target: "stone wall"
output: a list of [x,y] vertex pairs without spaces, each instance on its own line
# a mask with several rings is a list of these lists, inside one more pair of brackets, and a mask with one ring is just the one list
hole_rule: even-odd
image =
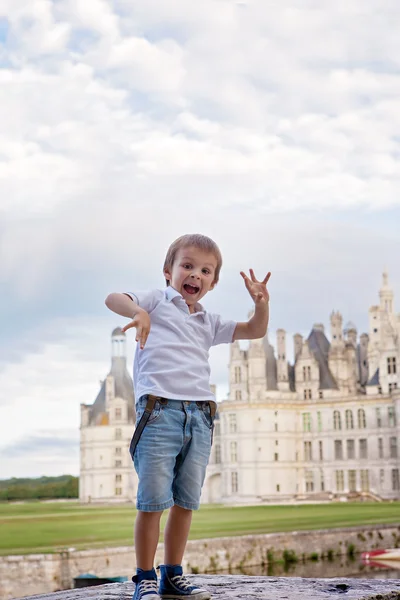
[[[360,552],[377,548],[386,548],[400,546],[400,526],[388,525],[327,530],[292,532],[197,540],[189,541],[186,549],[184,567],[188,573],[209,573],[267,564],[269,560],[282,558],[282,554],[285,550],[294,552],[300,559],[304,554],[308,558],[312,553],[342,555],[350,551]],[[3,600],[35,594],[42,594],[73,587],[73,578],[84,573],[92,573],[102,577],[113,576],[132,576],[135,568],[135,559],[133,547],[120,547],[79,551],[71,550],[56,554],[46,554],[0,557],[0,598]],[[156,555],[156,565],[163,562],[163,549],[161,544]]]

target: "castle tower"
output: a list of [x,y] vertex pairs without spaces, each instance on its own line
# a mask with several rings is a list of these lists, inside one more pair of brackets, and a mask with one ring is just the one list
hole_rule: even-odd
[[242,401],[246,402],[248,398],[248,373],[246,352],[240,349],[239,341],[235,341],[230,346],[230,352],[229,369],[230,373],[229,392],[229,399],[235,401]]
[[348,322],[347,324],[344,332],[345,336],[345,342],[351,344],[355,349],[357,346],[357,329],[353,322]]
[[[331,342],[328,361],[329,368],[341,391],[348,394],[354,387],[350,382],[349,369],[349,356],[346,350],[345,343],[343,337],[342,328],[343,320],[342,315],[338,312],[333,311],[330,318],[331,332]],[[352,361],[354,357],[354,352],[350,360]]]
[[301,334],[297,333],[293,335],[294,347],[294,351],[295,363],[302,350],[303,344],[303,337]]
[[132,379],[126,368],[126,338],[120,327],[111,332],[111,369],[101,384],[100,390],[93,404],[81,404],[80,451],[80,501],[85,502],[132,501],[136,495],[137,481],[130,458],[125,450],[128,446],[135,420],[135,406]]
[[343,320],[342,316],[339,311],[333,311],[330,316],[331,334],[331,347],[342,348],[344,347],[343,341],[343,337],[342,330]]
[[289,385],[288,362],[286,356],[286,333],[284,329],[277,329],[277,350],[278,354],[277,365],[277,371],[278,389],[284,391],[289,391]]
[[106,376],[105,385],[106,411],[108,412],[116,393],[115,386],[115,375],[126,371],[126,363],[127,359],[126,346],[126,334],[122,332],[122,328],[118,327],[113,330],[111,337],[111,372]]
[[359,381],[361,386],[365,386],[368,380],[369,367],[368,366],[368,351],[369,339],[368,334],[364,333],[360,335],[359,354]]
[[248,353],[248,387],[250,395],[249,401],[252,402],[264,399],[267,387],[266,364],[266,357],[264,349],[263,339],[255,339],[250,341]]
[[380,309],[390,314],[394,313],[393,312],[393,303],[394,295],[392,290],[389,285],[388,278],[388,274],[386,268],[382,276],[382,285],[379,292],[380,302]]

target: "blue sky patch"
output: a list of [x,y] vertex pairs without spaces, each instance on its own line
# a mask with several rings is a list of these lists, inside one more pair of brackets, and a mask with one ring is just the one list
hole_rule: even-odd
[[3,44],[7,41],[8,31],[9,33],[10,25],[8,19],[4,17],[0,17],[0,43]]

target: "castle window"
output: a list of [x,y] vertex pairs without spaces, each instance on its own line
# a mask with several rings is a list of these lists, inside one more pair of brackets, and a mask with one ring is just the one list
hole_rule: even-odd
[[237,425],[236,414],[230,414],[228,415],[229,423],[229,432],[232,433],[236,433],[237,431]]
[[359,458],[362,459],[367,459],[368,457],[368,452],[367,439],[360,439],[359,442]]
[[319,393],[319,399],[323,399],[323,391],[320,390]]
[[231,462],[236,463],[237,461],[237,443],[238,442],[234,441],[230,443],[230,454]]
[[279,459],[279,457],[278,453],[274,453],[274,460],[276,463]]
[[311,422],[311,413],[307,412],[305,413],[303,413],[303,431],[306,432],[311,432],[311,427],[312,429]]
[[387,360],[387,370],[388,374],[396,374],[397,370],[396,363],[396,357],[388,357]]
[[120,460],[116,460],[115,463],[115,467],[118,468],[122,467],[122,461]]
[[334,428],[334,430],[341,430],[341,416],[339,411],[335,410],[333,414]]
[[116,447],[115,450],[115,454],[119,456],[122,455],[122,448],[120,447]]
[[395,383],[389,383],[389,393],[390,393],[395,390],[397,389],[397,382],[393,382]]
[[115,477],[115,481],[116,483],[120,483],[122,480],[122,475],[120,474],[116,474]]
[[391,437],[390,440],[390,458],[397,458],[398,456],[397,438],[395,437]]
[[360,470],[361,487],[361,491],[366,492],[370,491],[369,490],[369,471],[367,470]]
[[275,432],[279,431],[278,430],[278,423],[275,423],[274,429],[275,427]]
[[321,432],[322,430],[322,414],[319,410],[317,413],[317,415],[318,431]]
[[304,389],[304,398],[305,400],[310,399],[312,399],[312,390],[310,389]]
[[115,411],[115,419],[117,419],[117,420],[122,418],[122,409],[120,408],[116,408]]
[[241,390],[236,390],[235,393],[235,399],[241,401],[242,399],[242,394]]
[[351,410],[346,410],[345,413],[346,429],[354,429],[353,414]]
[[320,473],[320,487],[321,491],[325,491],[324,474],[321,468]]
[[385,473],[384,469],[380,469],[380,488],[383,489],[384,487]]
[[378,455],[381,460],[382,458],[383,460],[384,456],[383,439],[384,438],[378,438]]
[[376,418],[377,428],[378,428],[382,427],[381,412],[379,407],[377,407],[376,410]]
[[215,422],[214,431],[214,435],[216,436],[220,436],[220,428],[221,430],[220,424],[218,421],[216,424]]
[[308,470],[306,470],[305,473],[305,482],[306,492],[313,492],[314,490],[314,479],[313,472]]
[[323,442],[321,441],[319,441],[319,460],[322,461],[323,461]]
[[379,329],[375,328],[373,329],[374,333],[377,333],[379,331],[377,330]]
[[304,459],[307,463],[308,462],[312,461],[312,442],[310,441],[305,441],[304,444]]
[[394,407],[388,407],[388,423],[389,427],[395,427],[396,425],[396,416]]
[[116,487],[115,490],[115,495],[117,496],[121,496],[122,494],[122,488],[118,487]]
[[122,437],[122,430],[119,428],[118,427],[115,431],[115,439],[121,439]]
[[363,409],[358,409],[358,428],[362,429],[366,428],[366,417],[365,410]]
[[280,492],[280,486],[278,483],[276,486],[276,492]]
[[237,366],[234,370],[235,383],[241,383],[241,367]]
[[349,470],[348,473],[348,482],[349,492],[355,492],[357,491],[356,482],[356,470]]
[[400,486],[399,469],[392,469],[392,489],[393,491],[397,491],[400,490]]
[[342,440],[335,440],[334,442],[334,446],[335,460],[342,460],[343,458],[343,449]]
[[346,442],[347,448],[347,458],[350,459],[355,459],[355,444],[354,440],[350,439],[349,438]]
[[215,462],[216,464],[220,464],[222,462],[221,459],[221,448],[220,444],[216,444],[215,449]]
[[238,473],[236,472],[232,472],[231,475],[231,492],[233,493],[237,493],[238,491]]
[[335,472],[336,478],[336,490],[339,491],[343,491],[344,489],[344,471],[342,470],[338,470]]

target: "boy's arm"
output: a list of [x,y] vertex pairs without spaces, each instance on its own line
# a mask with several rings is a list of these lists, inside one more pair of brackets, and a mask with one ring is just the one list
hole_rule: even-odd
[[129,328],[136,328],[136,341],[140,343],[140,348],[143,349],[146,343],[150,331],[151,325],[149,314],[134,301],[128,294],[120,293],[112,293],[106,298],[105,303],[108,308],[114,312],[120,315],[131,319],[131,322],[126,325],[121,329],[124,334]]
[[256,278],[252,269],[250,269],[250,273],[251,279],[249,279],[245,273],[241,272],[245,285],[255,304],[255,312],[248,322],[242,322],[238,323],[235,329],[233,337],[233,341],[243,339],[256,339],[264,337],[267,331],[269,319],[269,294],[266,285],[272,273],[268,273],[264,280],[260,282]]
[[123,293],[112,293],[107,296],[105,302],[106,306],[111,310],[116,313],[120,315],[128,318],[132,318],[139,312],[143,310],[135,301],[128,295]]
[[254,339],[263,338],[265,335],[267,330],[269,319],[269,302],[263,302],[255,303],[255,312],[248,322],[238,322],[235,329],[233,337],[233,341],[247,339]]

